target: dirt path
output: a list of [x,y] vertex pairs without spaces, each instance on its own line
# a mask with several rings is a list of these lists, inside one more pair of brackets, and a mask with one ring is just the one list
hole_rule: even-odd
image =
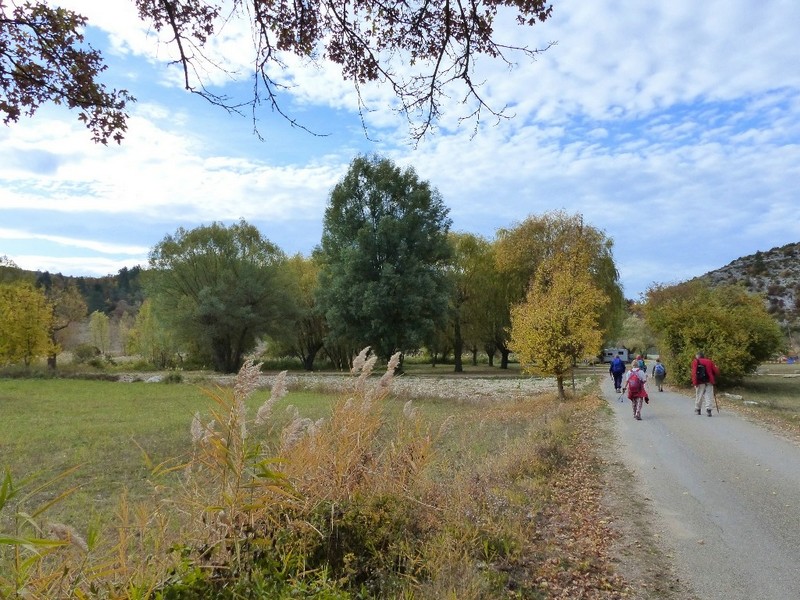
[[[613,453],[616,458],[617,496],[622,505],[614,507],[629,516],[627,546],[635,553],[637,541],[641,554],[664,558],[648,562],[645,555],[629,562],[649,584],[641,598],[696,598],[700,600],[787,600],[800,597],[800,570],[797,565],[800,545],[800,447],[729,411],[714,412],[712,418],[694,415],[692,398],[672,392],[651,392],[652,402],[643,409],[643,421],[634,421],[629,401],[619,402],[609,379],[601,386],[613,412],[617,443]],[[627,472],[633,475],[631,483],[620,482]],[[640,534],[632,533],[639,518]],[[661,595],[652,589],[661,585]]]

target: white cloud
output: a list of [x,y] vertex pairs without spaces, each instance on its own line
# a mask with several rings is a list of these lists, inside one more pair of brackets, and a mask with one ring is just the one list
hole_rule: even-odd
[[[497,61],[479,60],[475,81],[487,81],[480,93],[493,108],[508,106],[513,119],[497,121],[485,113],[474,138],[472,127],[457,121],[471,109],[460,104],[464,90],[453,89],[439,131],[414,149],[407,144],[407,124],[390,109],[395,103],[386,87],[367,85],[362,90],[370,110],[364,117],[378,144],[365,143],[363,132],[348,122],[339,139],[286,139],[280,131],[259,151],[256,144],[231,147],[221,143],[233,128],[248,128],[247,121],[228,119],[223,111],[201,119],[195,104],[151,96],[133,108],[128,135],[121,147],[96,147],[75,118],[53,110],[0,132],[0,210],[10,218],[32,209],[47,214],[79,212],[98,221],[96,240],[112,240],[121,220],[151,234],[141,245],[146,247],[176,227],[244,218],[268,229],[269,238],[309,249],[317,242],[326,198],[356,152],[369,148],[389,155],[401,165],[410,165],[442,192],[457,228],[491,236],[496,228],[551,209],[579,212],[615,239],[615,251],[628,297],[635,297],[652,281],[672,282],[717,268],[740,256],[800,239],[800,222],[794,189],[800,178],[800,48],[797,42],[800,2],[777,0],[757,6],[743,0],[565,1],[554,5],[553,19],[532,28],[518,28],[501,15],[498,32],[510,43],[542,47],[552,40],[558,43],[532,63],[522,63],[510,70]],[[323,109],[336,108],[334,120],[358,109],[356,93],[331,64],[308,66],[290,56],[287,70],[274,75],[291,86],[287,99],[301,124]],[[116,53],[144,56],[158,67],[157,77],[181,85],[163,66],[170,54],[133,16],[131,0],[69,0],[112,36]],[[209,49],[213,56],[225,56],[233,70],[248,76],[250,39],[242,22],[233,22]],[[21,224],[3,225],[47,238],[54,226],[47,221]],[[216,72],[211,81],[224,83],[228,77]],[[152,75],[136,74],[142,86]]]

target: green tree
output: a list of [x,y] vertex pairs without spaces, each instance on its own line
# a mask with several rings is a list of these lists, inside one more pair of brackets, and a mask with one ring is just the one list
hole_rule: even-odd
[[129,333],[128,346],[132,352],[142,357],[157,368],[163,369],[174,365],[175,359],[179,352],[179,348],[174,331],[160,322],[154,310],[152,301],[148,298],[142,305],[136,316],[134,324]]
[[173,235],[168,235],[152,249],[149,255],[150,268],[145,282],[160,322],[173,329],[185,346],[207,355],[217,371],[235,373],[241,367],[244,355],[253,349],[261,335],[277,335],[294,320],[294,300],[288,292],[283,268],[286,258],[278,247],[262,237],[255,227],[242,220],[229,227],[216,223],[191,230],[180,229]]
[[53,310],[43,291],[26,280],[13,283],[0,284],[0,364],[11,364],[22,362],[27,368],[35,358],[46,356],[56,351],[51,339]]
[[[505,113],[486,104],[474,71],[475,59],[481,54],[511,64],[512,54],[530,60],[543,50],[516,45],[500,38],[494,28],[498,10],[509,10],[520,25],[532,26],[550,18],[552,9],[547,0],[472,0],[468,2],[378,1],[305,0],[301,2],[265,2],[258,0],[233,0],[222,2],[132,0],[145,27],[165,32],[177,55],[176,62],[182,69],[185,88],[235,113],[248,104],[253,110],[262,103],[286,117],[278,101],[284,85],[273,77],[285,68],[284,58],[288,52],[312,63],[330,61],[340,68],[343,79],[352,81],[362,103],[361,86],[372,81],[385,82],[397,97],[397,110],[409,119],[415,139],[421,137],[440,117],[441,101],[450,86],[460,84],[465,89],[464,102],[470,105],[468,118],[479,119],[485,110],[499,117]],[[77,108],[96,141],[121,140],[126,124],[125,104],[133,100],[125,91],[107,91],[98,80],[105,67],[100,53],[83,44],[84,17],[66,9],[50,8],[44,0],[34,0],[10,7],[0,2],[0,108],[9,123],[24,113],[30,115],[46,100]],[[231,19],[247,19],[251,28],[254,93],[249,101],[215,95],[204,75],[212,71],[231,71],[230,67],[209,60],[213,53],[206,47]]]
[[526,299],[523,303],[511,307],[511,319],[510,344],[519,357],[523,372],[539,372],[556,377],[560,399],[565,399],[564,376],[571,372],[577,361],[589,355],[596,355],[601,351],[603,336],[599,324],[600,314],[608,299],[595,283],[588,269],[591,257],[583,251],[557,252],[540,263],[535,276],[528,289]]
[[484,326],[483,319],[488,313],[483,310],[486,291],[485,269],[492,263],[491,247],[488,241],[477,235],[466,233],[451,233],[449,238],[453,248],[453,257],[449,271],[452,282],[450,337],[455,359],[454,372],[463,372],[462,356],[467,345],[473,349],[483,344],[482,330],[489,329]]
[[452,252],[447,240],[450,223],[448,212],[438,192],[419,179],[413,169],[401,170],[388,159],[362,156],[355,159],[344,178],[332,190],[324,218],[320,255],[322,262],[318,300],[325,313],[333,340],[370,346],[377,355],[386,360],[397,351],[404,352],[421,347],[446,320],[449,292],[445,270]]
[[688,385],[691,381],[690,363],[697,352],[702,351],[718,365],[721,371],[721,382],[736,382],[756,369],[758,365],[780,349],[783,342],[783,337],[779,326],[766,310],[761,298],[748,292],[742,287],[730,285],[713,287],[699,279],[673,286],[654,286],[647,291],[644,308],[647,325],[661,338],[662,354],[672,367],[671,374],[678,381]]
[[630,313],[625,318],[623,322],[620,335],[613,347],[624,347],[635,353],[645,354],[649,348],[658,347],[658,341],[657,337],[648,327],[643,317],[635,313]]
[[314,256],[307,258],[299,253],[287,260],[286,269],[288,278],[297,311],[293,325],[284,332],[284,336],[276,340],[279,353],[297,357],[302,363],[305,370],[312,371],[316,356],[324,346],[327,327],[324,315],[317,305],[316,298],[320,267],[318,258]]
[[90,315],[89,322],[89,327],[93,344],[99,350],[102,355],[107,355],[110,348],[111,333],[110,332],[110,320],[108,316],[99,311],[95,311]]
[[[498,230],[495,243],[497,266],[501,274],[508,306],[520,303],[525,299],[528,287],[540,264],[546,259],[560,252],[568,255],[579,247],[581,255],[586,254],[588,258],[587,270],[596,287],[603,292],[608,301],[602,308],[599,318],[599,324],[605,340],[613,339],[620,328],[624,314],[625,302],[612,252],[613,242],[601,231],[585,223],[581,214],[569,215],[561,211],[554,211],[538,217],[531,216],[513,227]],[[508,343],[501,338],[497,345],[502,350]],[[510,320],[506,309],[506,332]]]

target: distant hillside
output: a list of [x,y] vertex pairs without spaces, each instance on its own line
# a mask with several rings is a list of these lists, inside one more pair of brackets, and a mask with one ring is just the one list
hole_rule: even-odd
[[800,330],[800,243],[794,243],[737,259],[725,266],[699,277],[708,281],[713,285],[726,284],[736,284],[744,286],[749,291],[763,296],[767,309],[779,323],[796,331]]

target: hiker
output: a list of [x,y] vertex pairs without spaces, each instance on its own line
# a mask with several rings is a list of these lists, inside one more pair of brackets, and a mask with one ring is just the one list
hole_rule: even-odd
[[636,360],[637,363],[639,368],[646,374],[647,370],[647,366],[645,361],[644,360],[642,355],[637,355]]
[[626,368],[624,363],[619,356],[615,356],[610,365],[609,372],[614,382],[615,391],[621,394],[622,380]]
[[641,420],[641,413],[643,402],[649,403],[649,398],[646,389],[647,373],[639,368],[638,361],[635,360],[631,363],[630,370],[625,373],[623,391],[627,390],[628,397],[632,403],[634,419]]
[[704,403],[707,416],[712,417],[712,402],[714,395],[714,388],[716,381],[720,374],[719,369],[713,361],[705,357],[703,352],[697,352],[696,356],[692,363],[691,367],[692,383],[695,387],[695,414],[701,415],[701,407]]
[[652,373],[655,378],[655,383],[658,389],[658,391],[663,392],[663,383],[667,373],[666,367],[661,363],[660,358],[657,358],[655,363],[653,367]]

